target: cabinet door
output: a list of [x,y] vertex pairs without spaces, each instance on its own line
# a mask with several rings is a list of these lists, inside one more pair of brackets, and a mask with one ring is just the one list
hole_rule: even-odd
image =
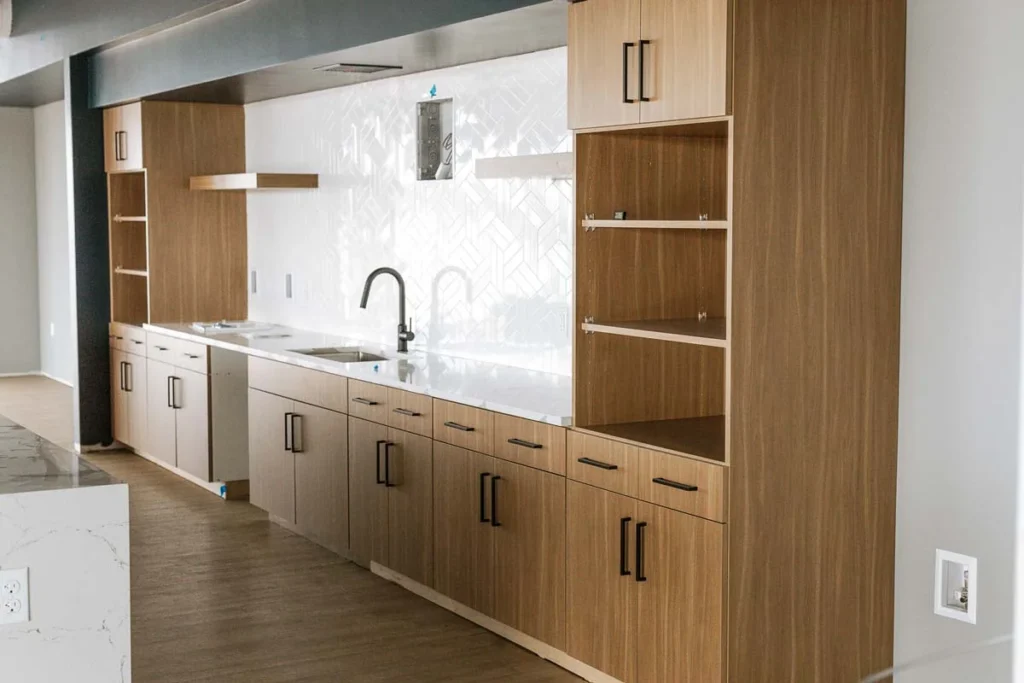
[[637,683],[709,683],[723,681],[723,623],[724,525],[650,504],[639,503],[639,519],[634,540],[639,546],[640,566],[635,569],[638,579],[646,579],[638,584]]
[[643,98],[640,108],[642,123],[726,115],[727,106],[729,33],[728,28],[729,0],[642,0]]
[[350,555],[355,562],[367,567],[373,562],[388,565],[388,492],[383,481],[383,446],[388,437],[387,428],[383,425],[350,417],[348,430],[349,434],[349,537]]
[[274,516],[293,524],[295,523],[295,464],[293,454],[286,449],[288,414],[293,412],[293,401],[253,389],[249,389],[248,402],[250,477],[250,502]]
[[172,466],[177,466],[176,421],[175,411],[172,405],[171,387],[172,379],[175,375],[173,366],[157,360],[148,359],[146,364],[147,372],[146,388],[147,402],[147,418],[148,422],[146,451],[150,456]]
[[566,480],[560,476],[523,466],[495,460],[494,511],[498,524],[494,536],[495,549],[494,616],[497,620],[564,651],[565,631],[565,524]]
[[133,446],[131,436],[130,425],[128,392],[126,386],[126,379],[127,371],[125,367],[127,354],[111,347],[110,351],[112,426],[114,439],[126,445]]
[[569,6],[568,61],[568,116],[570,129],[576,129],[639,123],[640,118],[638,56],[640,29],[640,0],[586,0]]
[[208,376],[176,366],[173,384],[173,401],[176,408],[176,424],[177,464],[178,468],[204,481],[211,481],[211,463]]
[[493,615],[494,574],[493,528],[490,519],[490,479],[494,472],[494,458],[456,447],[435,441],[433,453],[434,589],[460,603],[487,615]]
[[388,567],[424,585],[433,585],[433,443],[429,438],[394,429],[388,429],[388,443],[385,447],[385,468],[388,496]]
[[637,606],[637,584],[635,580],[635,558],[632,551],[633,525],[637,522],[638,504],[636,500],[569,480],[567,484],[567,653],[576,658],[621,681],[633,681],[636,662]]
[[295,499],[296,525],[300,532],[339,554],[347,554],[349,533],[348,510],[348,419],[346,415],[296,402],[294,411],[298,416],[295,420]]
[[105,110],[104,115],[105,169],[108,173],[112,172],[142,170],[143,166],[142,123],[142,104],[138,102]]
[[133,354],[125,354],[124,359],[126,363],[126,378],[129,425],[129,445],[139,450],[145,450],[147,442],[148,411],[147,406],[147,366],[145,357]]

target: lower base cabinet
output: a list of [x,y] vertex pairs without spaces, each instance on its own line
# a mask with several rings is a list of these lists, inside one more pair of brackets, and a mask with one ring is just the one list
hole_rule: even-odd
[[176,371],[172,365],[149,358],[147,362],[147,407],[148,431],[146,449],[149,455],[173,467],[177,467],[176,418],[173,401],[173,383]]

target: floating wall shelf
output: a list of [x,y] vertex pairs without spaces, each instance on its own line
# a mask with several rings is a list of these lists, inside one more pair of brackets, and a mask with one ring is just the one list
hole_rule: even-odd
[[571,178],[574,170],[574,160],[572,152],[562,153],[484,158],[476,159],[476,176],[480,179],[534,178]]
[[205,176],[195,176],[190,178],[190,189],[196,191],[220,191],[274,189],[310,189],[319,187],[319,176],[315,174],[283,174],[261,173],[229,174]]
[[115,215],[112,222],[119,223],[143,223],[147,221],[147,216],[127,216]]

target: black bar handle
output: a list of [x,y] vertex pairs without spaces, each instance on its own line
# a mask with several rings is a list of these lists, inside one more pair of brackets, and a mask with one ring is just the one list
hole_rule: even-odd
[[385,487],[395,487],[396,485],[391,483],[390,478],[390,459],[391,449],[395,444],[391,442],[385,442]]
[[356,403],[369,406],[374,406],[378,405],[378,402],[368,399],[360,397],[355,397],[350,400]]
[[183,407],[177,403],[177,395],[176,386],[175,382],[179,382],[183,379],[172,375],[171,380],[172,380],[171,384],[172,390],[171,394],[172,400],[172,408],[176,409],[180,409]]
[[[292,453],[300,453],[304,452],[304,443],[302,437],[302,414],[292,413],[290,419],[291,423],[292,441]],[[299,434],[299,445],[296,445],[296,434]],[[300,420],[296,425],[296,419]]]
[[652,479],[653,483],[664,486],[688,492],[694,492],[698,491],[698,486],[677,482],[659,477]]
[[124,391],[126,390],[125,385],[125,362],[121,361],[119,364],[120,382],[120,390]]
[[285,450],[290,452],[292,449],[291,441],[289,438],[289,431],[291,424],[291,417],[294,413],[288,412],[284,414],[284,421],[285,425],[284,429],[285,441]]
[[644,95],[645,78],[644,77],[644,47],[651,44],[651,40],[640,40],[639,43],[638,62],[639,80],[639,102],[648,102],[651,100]]
[[531,442],[516,438],[509,438],[508,443],[519,446],[531,449],[542,449],[543,445]]
[[620,576],[628,576],[632,573],[628,567],[628,526],[632,519],[631,517],[625,517],[620,520]]
[[407,409],[401,408],[394,408],[393,412],[397,414],[409,417],[418,417],[422,415],[421,413]]
[[465,432],[471,432],[475,431],[475,428],[466,426],[455,422],[449,421],[444,422],[444,426]]
[[376,459],[376,484],[384,484],[387,482],[381,476],[381,446],[386,443],[386,440],[379,440],[375,443],[377,444]]
[[586,457],[577,458],[577,462],[590,466],[599,468],[605,470],[612,471],[618,469],[618,465],[606,463]]
[[187,353],[182,354],[191,359],[198,359],[201,357],[198,355],[191,354]]
[[491,477],[491,527],[498,527],[502,526],[497,517],[497,482],[502,479],[498,474]]
[[123,360],[124,366],[124,380],[125,390],[130,393],[134,391],[134,369],[132,363]]
[[155,346],[154,348],[159,351],[165,351],[169,350],[168,347],[160,346]]
[[623,45],[622,55],[623,65],[623,76],[622,80],[623,88],[623,103],[630,104],[634,103],[637,101],[628,97],[628,49],[637,45],[633,42],[624,42]]
[[487,517],[486,510],[486,478],[492,475],[488,472],[480,473],[480,517],[479,521],[482,523],[486,523],[491,521],[489,517]]
[[133,344],[139,345],[143,345],[144,343],[144,342],[137,340],[131,340]]
[[169,376],[167,378],[167,407],[173,408],[173,402],[172,395],[173,391],[172,384],[173,377]]
[[636,525],[637,538],[636,541],[636,582],[646,582],[647,578],[644,574],[644,549],[645,530],[647,526],[647,522],[641,522]]

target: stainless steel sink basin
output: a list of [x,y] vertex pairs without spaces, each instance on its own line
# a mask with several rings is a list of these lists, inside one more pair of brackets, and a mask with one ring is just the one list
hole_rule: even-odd
[[378,355],[356,348],[344,348],[331,347],[327,348],[322,348],[298,350],[293,350],[292,352],[320,359],[343,363],[352,363],[375,362],[389,360],[385,357]]

